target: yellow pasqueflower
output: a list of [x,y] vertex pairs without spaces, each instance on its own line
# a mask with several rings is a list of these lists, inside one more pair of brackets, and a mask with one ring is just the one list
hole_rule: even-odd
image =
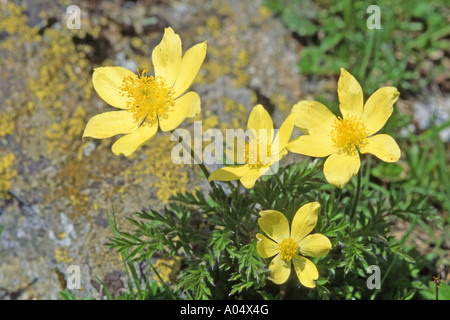
[[247,125],[249,141],[238,137],[234,150],[227,150],[228,153],[232,153],[229,157],[241,165],[227,166],[214,171],[209,177],[208,181],[226,181],[239,180],[246,189],[252,188],[259,177],[265,174],[287,154],[286,145],[290,138],[293,128],[296,115],[292,115],[288,116],[276,134],[274,128],[272,119],[269,114],[261,104],[257,104],[253,109],[250,114]]
[[382,87],[372,94],[364,105],[362,89],[357,80],[345,69],[341,68],[341,75],[338,82],[338,95],[342,117],[337,117],[323,104],[313,101],[301,101],[293,107],[292,112],[298,115],[295,125],[305,134],[289,142],[287,149],[292,152],[314,157],[328,157],[324,164],[324,175],[328,182],[341,188],[360,170],[360,162],[359,153],[364,154],[369,153],[386,162],[395,162],[401,157],[401,151],[397,143],[391,136],[384,134],[376,134],[384,125],[393,112],[393,105],[400,94],[395,87]]
[[321,257],[327,254],[331,249],[331,241],[321,233],[309,234],[317,224],[318,212],[320,205],[317,201],[306,204],[299,208],[294,217],[290,230],[288,221],[282,212],[271,210],[265,210],[260,212],[261,218],[258,219],[258,223],[262,230],[267,234],[269,238],[260,233],[255,235],[258,240],[256,248],[259,254],[263,258],[269,258],[275,256],[271,261],[269,265],[270,273],[269,279],[278,284],[286,282],[289,277],[291,270],[291,260],[300,283],[304,286],[311,288],[315,287],[315,280],[317,280],[319,275],[315,264],[303,256],[316,257]]
[[163,39],[154,49],[152,53],[152,60],[154,68],[154,76],[149,76],[146,70],[137,75],[129,70],[122,67],[101,67],[94,70],[92,81],[94,88],[101,98],[112,106],[122,110],[103,113],[95,116],[87,123],[83,136],[101,139],[107,138],[120,134],[126,134],[113,144],[112,151],[117,155],[123,154],[128,157],[139,147],[154,137],[160,127],[162,131],[167,132],[175,129],[187,118],[193,117],[201,111],[201,103],[198,94],[192,91],[185,93],[191,85],[203,62],[206,54],[206,41],[195,45],[182,56],[182,45],[180,37],[170,27],[165,29]]

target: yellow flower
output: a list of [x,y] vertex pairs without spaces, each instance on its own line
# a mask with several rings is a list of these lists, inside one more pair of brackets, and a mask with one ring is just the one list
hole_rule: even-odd
[[318,278],[318,271],[314,263],[303,256],[316,257],[321,257],[327,254],[331,249],[331,243],[327,237],[319,233],[309,234],[317,224],[318,212],[320,205],[317,201],[306,204],[299,208],[294,217],[290,231],[288,219],[280,212],[273,210],[265,210],[260,212],[261,216],[258,220],[258,224],[270,239],[260,233],[255,236],[258,240],[256,249],[262,258],[268,258],[275,256],[270,263],[269,268],[271,272],[268,278],[277,284],[281,284],[287,281],[291,271],[291,260],[300,283],[304,286],[311,288],[315,287],[315,282]]
[[206,42],[197,44],[191,48],[182,57],[182,46],[180,37],[169,27],[165,31],[162,41],[152,52],[152,60],[154,68],[154,76],[149,76],[146,70],[137,75],[127,69],[120,67],[101,67],[94,70],[92,81],[94,88],[101,98],[112,106],[122,110],[103,113],[95,116],[87,123],[83,136],[101,139],[107,138],[120,134],[126,134],[113,144],[112,151],[117,155],[123,154],[128,157],[139,147],[154,137],[158,130],[158,125],[165,132],[173,130],[179,126],[185,119],[193,117],[199,113],[201,109],[200,99],[197,93],[191,91],[184,94],[191,85],[201,66],[206,54]]
[[393,105],[400,94],[395,87],[384,87],[379,89],[371,95],[364,105],[362,89],[356,79],[344,69],[341,69],[341,74],[338,84],[338,95],[342,117],[337,117],[322,104],[314,101],[302,101],[293,106],[292,113],[296,113],[298,117],[295,124],[304,134],[290,141],[287,147],[289,151],[314,157],[328,157],[324,164],[324,174],[328,182],[341,188],[360,170],[360,162],[359,153],[365,154],[369,153],[386,162],[395,162],[400,158],[401,154],[399,146],[391,136],[384,134],[376,134],[384,125],[393,112]]
[[[241,164],[233,166],[227,166],[219,169],[211,173],[208,180],[226,181],[239,180],[246,189],[252,188],[259,177],[265,174],[287,154],[286,145],[290,138],[293,128],[296,115],[290,115],[284,122],[275,136],[272,118],[260,103],[254,107],[249,117],[247,125],[249,141],[245,141],[239,137],[234,149],[226,151],[233,153],[228,157]],[[239,145],[244,146],[239,149]]]

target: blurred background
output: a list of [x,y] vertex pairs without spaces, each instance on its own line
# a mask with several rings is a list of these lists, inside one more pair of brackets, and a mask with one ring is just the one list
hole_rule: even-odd
[[[118,253],[103,246],[112,234],[106,214],[114,208],[120,228],[130,228],[123,220],[132,213],[143,208],[162,209],[172,195],[196,188],[208,189],[199,170],[193,166],[172,164],[170,157],[172,143],[169,135],[160,133],[129,158],[115,156],[110,149],[116,138],[100,140],[80,138],[87,122],[95,114],[113,110],[94,91],[91,80],[93,69],[100,66],[122,66],[134,71],[138,68],[152,70],[151,51],[161,40],[165,27],[171,26],[182,39],[184,52],[194,44],[207,40],[208,50],[206,59],[192,87],[202,98],[202,115],[181,124],[191,129],[194,121],[202,120],[203,129],[246,128],[247,117],[254,104],[262,103],[272,115],[277,128],[295,103],[304,99],[319,100],[337,112],[338,106],[336,91],[340,68],[344,67],[358,79],[367,99],[379,86],[395,85],[401,93],[393,115],[384,130],[396,138],[403,151],[402,159],[397,164],[386,166],[381,164],[373,170],[374,182],[385,186],[394,181],[407,184],[410,190],[426,196],[441,218],[437,221],[420,220],[396,226],[395,234],[402,238],[408,232],[407,245],[415,246],[425,255],[425,272],[449,281],[449,227],[450,189],[449,166],[450,118],[450,9],[447,1],[377,1],[377,8],[368,11],[373,1],[243,0],[53,1],[0,1],[0,299],[60,299],[59,293],[66,289],[67,267],[75,264],[82,269],[81,288],[74,293],[79,297],[94,296],[101,299],[100,278],[115,294],[123,288],[122,262]],[[178,262],[169,257],[160,257],[161,273],[170,278],[176,277]],[[302,160],[297,156],[287,161]]]

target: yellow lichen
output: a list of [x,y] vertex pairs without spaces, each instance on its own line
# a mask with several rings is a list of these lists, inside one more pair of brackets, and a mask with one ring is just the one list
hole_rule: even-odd
[[[78,51],[73,42],[71,36],[54,29],[46,29],[42,43],[44,48],[38,57],[44,61],[38,70],[38,77],[32,77],[29,81],[29,88],[46,108],[52,118],[54,119],[65,116],[72,106],[73,101],[61,101],[61,97],[70,96],[67,92],[82,96],[86,101],[93,95],[92,85],[86,71],[90,64],[82,52]],[[67,86],[68,82],[72,86]]]
[[202,122],[202,128],[203,132],[209,129],[215,129],[219,127],[221,123],[218,116],[216,115],[210,115],[206,117],[205,117],[203,121]]
[[158,189],[156,194],[161,201],[165,203],[168,203],[171,196],[177,195],[177,192],[185,192],[187,188],[178,186],[181,180],[187,182],[189,178],[187,172],[181,172],[163,171],[157,175],[160,180],[153,185]]
[[0,198],[5,197],[8,191],[11,187],[11,179],[17,175],[17,173],[14,167],[15,155],[11,152],[9,153],[8,153],[2,157],[0,157]]
[[0,137],[3,137],[9,134],[13,134],[15,127],[14,118],[14,114],[13,114],[9,112],[2,112],[4,113],[0,113]]
[[89,162],[87,158],[83,158],[81,161],[73,159],[62,164],[62,167],[56,178],[55,184],[57,184],[58,188],[54,189],[52,193],[46,194],[45,198],[46,202],[53,203],[59,199],[67,199],[70,201],[73,211],[68,213],[68,217],[73,220],[78,218],[81,215],[86,215],[90,207],[90,197],[85,191],[88,187],[89,178],[91,177],[89,170],[85,170],[89,166]]
[[[21,44],[33,42],[40,38],[38,33],[39,29],[37,26],[31,28],[28,24],[28,17],[24,12],[26,8],[25,5],[20,6],[12,2],[0,3],[0,29],[6,32],[10,35],[20,35],[17,40],[19,40]],[[18,45],[17,41],[14,45]]]
[[216,16],[209,16],[206,20],[206,26],[209,31],[212,35],[216,36],[220,36],[221,30],[221,24],[219,20]]
[[170,140],[170,135],[155,136],[142,151],[145,155],[145,159],[139,162],[135,165],[125,170],[124,175],[126,183],[122,188],[123,193],[129,185],[139,185],[145,183],[142,177],[154,175],[158,181],[150,183],[150,186],[156,188],[156,195],[162,202],[167,203],[170,197],[179,193],[186,192],[189,179],[188,173],[184,169],[183,165],[174,164],[171,158],[171,148],[176,144]]
[[65,238],[66,237],[66,233],[62,232],[63,233],[59,233],[57,236],[58,240],[59,238],[60,240]]
[[224,111],[228,113],[233,115],[233,120],[232,118],[233,125],[234,125],[238,124],[238,128],[242,127],[242,126],[247,124],[247,111],[246,106],[240,103],[237,103],[231,99],[223,96],[222,100],[224,104]]
[[287,96],[283,94],[275,93],[276,94],[272,95],[270,99],[271,101],[277,108],[278,109],[284,112],[286,112],[290,110],[292,108],[293,102],[289,100]]
[[259,15],[261,19],[262,20],[266,20],[270,18],[272,14],[272,11],[266,6],[261,6],[259,9]]
[[47,144],[48,150],[50,155],[56,151],[62,154],[67,154],[71,153],[80,154],[82,143],[81,138],[86,120],[86,112],[83,107],[77,106],[75,110],[71,113],[67,119],[64,119],[59,122],[53,122],[50,127],[46,129]]
[[244,87],[248,84],[249,80],[249,77],[246,71],[246,67],[248,66],[249,60],[248,54],[246,50],[241,50],[237,53],[237,57],[235,62],[233,66],[233,70],[234,78],[235,76],[234,82],[237,87]]
[[249,59],[247,51],[243,50],[240,50],[238,54],[238,57],[236,65],[240,67],[246,67],[248,65],[249,61]]
[[73,260],[73,258],[69,257],[68,250],[69,249],[62,247],[60,247],[55,250],[55,257],[57,262],[60,263],[68,264],[72,262]]
[[[181,269],[182,258],[177,256],[163,256],[157,260],[154,266],[162,280],[168,284],[176,284],[177,278],[179,273]],[[161,284],[159,277],[155,277],[157,282]]]

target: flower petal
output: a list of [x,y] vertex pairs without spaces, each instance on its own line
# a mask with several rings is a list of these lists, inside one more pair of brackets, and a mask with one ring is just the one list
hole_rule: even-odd
[[306,236],[313,230],[317,223],[318,215],[318,211],[320,207],[320,202],[311,202],[304,205],[298,209],[293,219],[292,223],[291,232],[291,236],[294,240],[298,241],[302,240]]
[[355,175],[356,175],[360,167],[360,160],[358,152],[355,151],[350,153],[337,152],[330,155],[327,159],[324,164],[324,173],[325,177],[329,183],[334,185],[342,189],[348,181]]
[[272,119],[270,115],[266,109],[260,104],[257,104],[252,110],[249,116],[249,118],[247,124],[247,128],[250,129],[256,130],[257,135],[259,129],[266,129],[267,134],[268,133],[273,132],[274,128]]
[[318,134],[327,135],[331,131],[334,124],[336,120],[336,116],[324,105],[318,102],[314,101],[301,101],[293,106],[291,113],[296,114],[297,116],[295,124],[303,133],[312,135],[313,134]]
[[160,76],[164,78],[167,86],[172,87],[176,80],[178,76],[180,69],[182,58],[182,45],[181,40],[178,34],[175,34],[172,28],[169,27],[165,29],[164,35],[162,40],[154,49],[152,53],[152,62],[154,67],[155,77]]
[[270,273],[269,280],[270,280],[277,284],[281,284],[287,281],[289,277],[291,270],[291,264],[290,260],[289,262],[280,259],[280,255],[276,255],[272,260],[269,265],[269,269],[271,270],[271,275]]
[[340,110],[343,118],[347,118],[355,116],[359,119],[362,115],[364,102],[363,97],[363,92],[361,87],[357,80],[348,72],[343,68],[341,68],[341,75],[338,82],[338,87],[337,91],[340,104]]
[[131,76],[137,78],[137,75],[131,71],[125,68],[121,67],[100,67],[94,69],[92,80],[94,88],[101,98],[106,102],[112,106],[118,108],[123,109],[127,109],[127,97],[122,96],[121,90],[120,88],[122,84],[124,78]]
[[233,141],[231,138],[227,140],[226,145],[225,152],[227,159],[227,163],[245,164],[245,146],[246,142],[245,139],[241,139],[240,137],[235,137]]
[[117,155],[123,154],[128,157],[137,149],[142,145],[153,138],[157,132],[158,126],[156,120],[154,123],[147,123],[142,125],[135,131],[129,134],[122,137],[113,144],[112,149],[113,153]]
[[314,281],[318,279],[319,275],[315,264],[308,259],[300,256],[293,258],[293,261],[295,271],[301,284],[306,287],[310,288],[314,288],[316,285]]
[[200,98],[197,93],[191,91],[179,98],[174,101],[174,104],[164,117],[159,117],[159,122],[161,130],[165,132],[174,130],[188,117],[192,117],[196,115],[200,112],[201,107],[201,103]]
[[313,157],[325,157],[337,151],[335,146],[329,135],[302,135],[290,141],[288,145],[287,144],[287,149],[292,152],[301,154]]
[[365,104],[361,119],[365,125],[368,130],[368,136],[369,136],[379,131],[385,124],[388,119],[391,115],[393,111],[393,105],[399,97],[399,93],[395,87],[383,87],[374,92],[369,98]]
[[250,168],[250,170],[243,175],[240,179],[241,184],[247,189],[252,189],[258,179],[259,178],[263,175],[262,170],[263,170],[267,171],[271,168],[267,168],[267,170],[263,168],[258,169],[256,168]]
[[285,148],[281,150],[277,153],[275,147],[274,149],[272,145],[272,150],[273,152],[270,158],[269,159],[270,164],[273,166],[278,166],[279,169],[279,165],[278,162],[280,162],[282,158],[288,154],[288,150]]
[[289,228],[289,223],[287,219],[284,214],[278,211],[274,210],[264,210],[260,212],[261,218],[258,219],[258,223],[260,227],[270,238],[279,243],[284,239],[290,237]]
[[83,133],[83,137],[92,137],[98,139],[108,138],[118,134],[127,134],[133,132],[138,128],[140,123],[133,118],[133,114],[127,111],[113,111],[111,112],[107,112],[96,115],[89,120]]
[[395,162],[399,160],[401,156],[401,151],[398,145],[394,139],[390,136],[385,134],[378,134],[368,138],[367,143],[359,147],[360,152],[364,154],[369,153],[374,155],[383,161],[388,162]]
[[188,50],[185,54],[182,59],[181,64],[178,75],[173,87],[174,93],[174,98],[181,96],[191,85],[195,78],[204,60],[206,53],[207,46],[206,41],[201,43],[197,44]]
[[269,258],[275,255],[279,252],[277,243],[261,234],[262,233],[258,233],[257,232],[256,237],[258,240],[256,247],[257,250],[259,254],[262,258]]
[[230,181],[237,180],[239,179],[249,171],[250,171],[250,167],[247,165],[237,165],[235,166],[226,166],[216,170],[211,173],[208,179],[208,181]]
[[297,115],[291,113],[285,120],[278,131],[272,143],[271,147],[271,151],[273,155],[280,154],[279,161],[285,154],[285,149],[288,143],[291,136],[294,125]]
[[300,251],[301,255],[313,257],[321,257],[327,254],[331,249],[331,242],[327,237],[322,234],[317,233],[313,234],[307,236],[299,242]]
[[200,114],[201,110],[201,102],[200,98],[198,94],[194,92],[189,92],[187,93],[181,97],[175,100],[175,103],[179,100],[183,98],[184,101],[181,102],[185,104],[186,116],[188,118],[192,118]]

